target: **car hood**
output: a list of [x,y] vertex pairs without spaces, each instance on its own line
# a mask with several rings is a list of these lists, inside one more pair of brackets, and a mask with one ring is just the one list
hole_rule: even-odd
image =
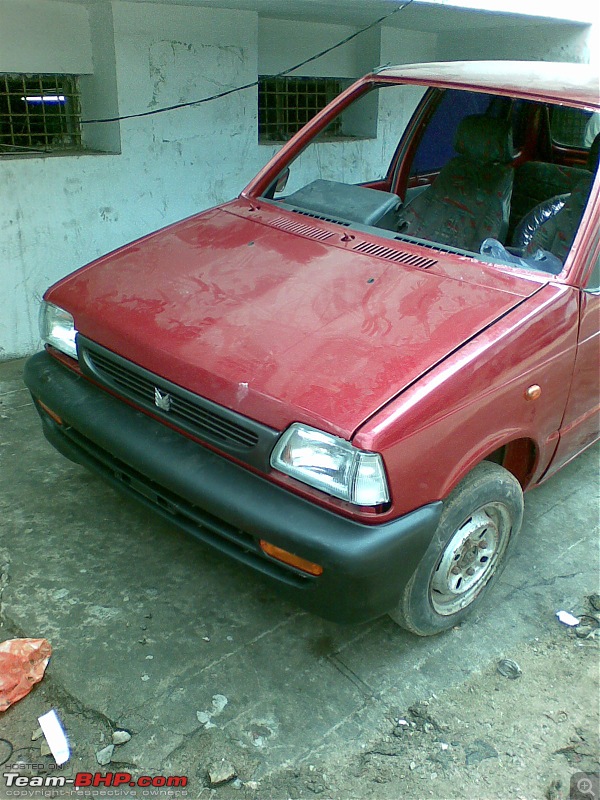
[[[46,298],[73,313],[77,329],[88,338],[180,386],[279,430],[298,420],[349,438],[372,414],[438,362],[539,288],[539,283],[517,280],[518,291],[507,281],[501,287],[451,276],[448,269],[421,269],[357,250],[351,235],[336,226],[312,226],[312,221],[274,208],[251,210],[240,201],[176,224],[103,257],[53,286]],[[466,259],[448,255],[459,274]]]

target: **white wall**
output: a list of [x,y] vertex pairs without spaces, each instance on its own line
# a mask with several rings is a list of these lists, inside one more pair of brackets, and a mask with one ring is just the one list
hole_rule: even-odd
[[[257,91],[252,88],[208,104],[109,125],[93,125],[85,129],[85,142],[112,153],[69,156],[0,158],[0,272],[3,290],[0,296],[0,359],[19,356],[37,349],[37,306],[46,287],[91,259],[149,231],[237,195],[276,148],[257,144]],[[257,13],[149,3],[115,2],[80,5],[42,0],[0,0],[0,72],[73,72],[90,75],[82,83],[86,118],[144,111],[194,99],[255,80],[258,74],[278,72],[353,32],[348,26],[295,23],[258,18]],[[528,27],[484,38],[464,31],[442,36],[393,28],[370,31],[322,60],[301,69],[298,74],[354,78],[378,64],[472,57],[584,58],[586,46],[578,31]],[[372,163],[374,177],[380,174],[383,157],[381,140],[320,144],[322,163],[339,165],[338,174],[351,175],[353,162]],[[397,115],[408,116],[415,98],[399,106],[379,105],[380,132],[398,129]]]
[[[305,22],[291,22],[279,19],[259,18],[259,47],[258,66],[259,74],[270,75],[287,69],[311,56],[328,48],[355,32],[355,28],[342,25]],[[300,68],[294,74],[302,76],[315,76],[345,78],[352,78],[364,74],[379,65],[380,51],[379,39],[380,31],[375,28],[355,38],[342,47]]]
[[63,2],[44,3],[37,0],[0,0],[0,72],[45,73],[59,72],[84,74],[92,72],[91,43],[87,12],[85,7]]
[[438,52],[439,60],[484,59],[492,59],[562,61],[588,63],[593,61],[596,44],[590,27],[569,25],[562,23],[551,25],[538,25],[530,21],[525,21],[518,27],[497,28],[443,32],[439,37]]

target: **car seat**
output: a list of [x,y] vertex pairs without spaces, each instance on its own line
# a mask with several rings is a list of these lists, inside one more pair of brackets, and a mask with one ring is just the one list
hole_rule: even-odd
[[513,238],[513,247],[524,248],[524,254],[529,255],[540,249],[549,251],[564,263],[573,242],[591,190],[600,155],[600,135],[598,133],[589,151],[587,163],[588,175],[579,180],[570,194],[555,197],[545,201],[534,208],[518,225]]
[[510,164],[513,157],[512,131],[508,121],[483,115],[471,115],[462,119],[456,133],[454,147],[458,155],[445,165],[430,188],[417,196],[400,214],[399,233],[458,248],[477,252],[483,240],[490,237],[504,241],[507,232],[514,172]]

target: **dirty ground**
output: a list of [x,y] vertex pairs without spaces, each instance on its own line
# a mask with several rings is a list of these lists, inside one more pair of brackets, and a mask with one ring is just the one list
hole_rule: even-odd
[[[22,362],[0,363],[0,641],[15,637],[47,637],[54,653],[40,684],[0,716],[0,798],[11,796],[2,773],[19,762],[21,776],[122,772],[138,776],[187,776],[187,789],[120,789],[118,796],[261,798],[385,799],[390,798],[545,798],[567,800],[572,781],[586,778],[585,792],[571,797],[595,797],[598,766],[598,635],[581,638],[554,616],[558,610],[597,616],[589,597],[598,591],[598,447],[592,448],[550,481],[527,495],[524,527],[517,550],[490,602],[461,627],[430,640],[411,637],[386,618],[361,626],[339,627],[283,603],[260,578],[214,554],[62,457],[45,442],[29,398],[20,381]],[[37,718],[54,707],[68,732],[72,758],[58,770],[39,736]],[[521,670],[514,680],[496,671],[500,659],[513,659]]]

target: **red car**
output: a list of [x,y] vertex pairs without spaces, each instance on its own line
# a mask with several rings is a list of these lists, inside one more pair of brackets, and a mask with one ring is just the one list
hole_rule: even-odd
[[261,573],[302,606],[335,621],[362,621],[388,612],[401,626],[425,636],[458,624],[484,596],[505,563],[521,526],[524,491],[539,484],[598,438],[599,198],[597,121],[600,103],[597,72],[585,65],[514,62],[469,62],[412,65],[382,69],[357,81],[293,136],[237,199],[157,231],[80,269],[48,289],[40,315],[45,350],[27,361],[25,375],[50,442],[67,457],[90,468],[204,542]]

